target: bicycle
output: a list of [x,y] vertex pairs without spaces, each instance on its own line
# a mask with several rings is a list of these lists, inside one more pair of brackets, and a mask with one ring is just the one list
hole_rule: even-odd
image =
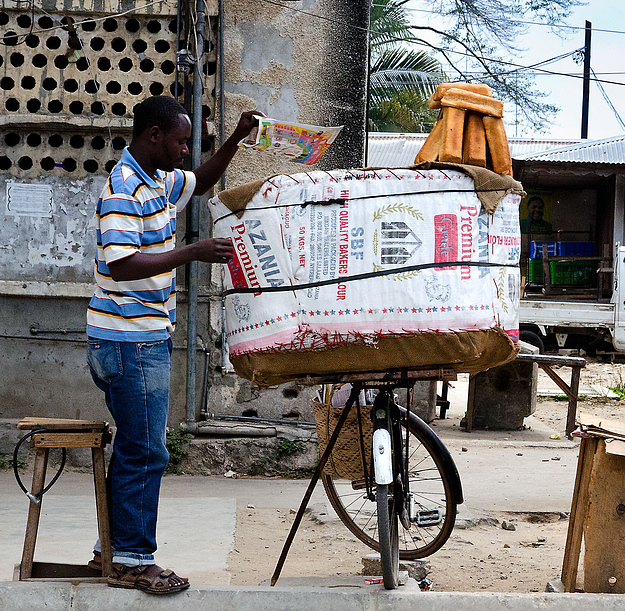
[[[287,552],[316,481],[321,478],[328,497],[339,518],[358,539],[380,553],[383,583],[386,589],[396,589],[399,579],[399,561],[426,557],[441,548],[450,536],[455,522],[458,504],[463,502],[461,483],[453,458],[432,429],[420,417],[395,403],[394,392],[396,388],[412,388],[418,379],[438,379],[445,374],[447,379],[455,379],[454,371],[406,371],[338,376],[340,381],[352,383],[351,392],[324,450],[287,540],[271,583],[276,582]],[[347,480],[336,478],[324,469],[348,415],[354,406],[357,412],[358,441],[363,476]],[[372,448],[365,448],[364,433],[366,427],[359,399],[360,393],[365,388],[378,390],[371,410]]]

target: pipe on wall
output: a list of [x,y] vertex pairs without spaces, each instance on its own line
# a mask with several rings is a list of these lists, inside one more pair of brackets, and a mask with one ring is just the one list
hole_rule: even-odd
[[[220,109],[220,147],[225,142],[225,93],[224,82],[225,74],[224,51],[224,0],[219,0],[219,58],[218,71],[219,87]],[[229,361],[228,357],[227,338],[225,322],[226,310],[225,297],[222,297],[221,302],[222,321],[221,336],[222,374],[230,373],[226,365]],[[221,178],[221,190],[225,190],[226,181],[224,173]],[[207,404],[204,409],[207,409]]]
[[[187,332],[187,376],[186,399],[186,422],[195,422],[196,400],[196,355],[197,333],[197,312],[199,273],[199,266],[197,261],[192,261],[188,268],[188,309]],[[196,62],[194,66],[193,93],[192,142],[192,168],[198,167],[201,163],[202,111],[202,74],[204,45],[205,7],[203,0],[197,0],[196,9],[196,29],[195,33],[196,47]],[[196,242],[199,237],[199,213],[201,197],[193,196],[190,203],[191,207],[189,217],[190,225],[187,229],[188,242]]]

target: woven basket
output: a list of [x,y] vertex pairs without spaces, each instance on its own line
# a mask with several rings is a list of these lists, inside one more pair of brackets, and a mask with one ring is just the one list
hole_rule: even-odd
[[[355,404],[351,409],[323,471],[332,477],[353,480],[364,479],[364,472],[361,454],[359,437],[358,414]],[[317,432],[320,457],[323,455],[329,440],[336,427],[344,406],[333,406],[313,399],[313,407]],[[371,454],[373,429],[371,420],[369,416],[370,406],[360,406],[364,444],[365,460],[368,469]]]

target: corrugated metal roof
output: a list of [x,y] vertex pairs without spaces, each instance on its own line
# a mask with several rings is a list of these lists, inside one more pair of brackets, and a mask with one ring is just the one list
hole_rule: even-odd
[[580,140],[575,139],[561,140],[552,139],[518,138],[509,138],[509,143],[511,155],[514,159],[520,158],[521,156],[534,153],[577,144]]
[[614,137],[598,140],[583,140],[571,145],[537,152],[531,152],[518,156],[513,156],[518,159],[538,161],[590,163],[615,164],[625,164],[625,134]]
[[[417,154],[429,134],[371,132],[368,136],[368,156],[367,165],[374,167],[401,167],[412,165]],[[512,158],[525,159],[529,155],[535,155],[540,152],[556,149],[570,148],[572,146],[577,145],[582,141],[575,139],[564,140],[525,138],[509,138],[509,142]],[[625,163],[625,155],[623,155],[620,163]]]
[[429,134],[401,133],[393,133],[375,132],[368,134],[368,154],[367,165],[373,167],[405,167],[413,164],[416,156]]

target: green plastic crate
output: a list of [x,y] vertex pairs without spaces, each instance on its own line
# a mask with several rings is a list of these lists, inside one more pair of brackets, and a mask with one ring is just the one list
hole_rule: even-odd
[[[595,271],[595,263],[591,261],[549,261],[551,285],[570,285],[584,287],[589,287],[594,285],[596,276]],[[544,282],[543,275],[543,263],[542,259],[535,259],[527,258],[526,281],[532,283],[541,284]]]
[[596,277],[595,270],[595,263],[592,261],[550,261],[550,276],[552,285],[568,285],[589,287],[593,285]]
[[543,263],[542,259],[537,259],[527,258],[526,279],[527,282],[542,284],[543,282]]

